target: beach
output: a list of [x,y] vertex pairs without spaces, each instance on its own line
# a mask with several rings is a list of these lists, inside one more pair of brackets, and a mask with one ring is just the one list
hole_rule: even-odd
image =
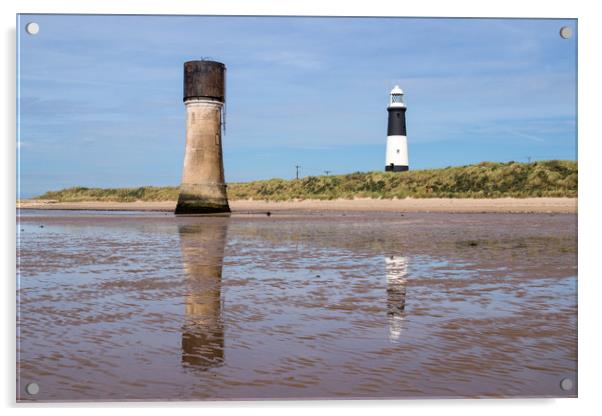
[[[560,198],[542,197],[540,198],[497,198],[485,199],[463,198],[436,198],[374,199],[367,198],[322,200],[301,200],[279,201],[251,200],[229,200],[231,210],[235,213],[271,211],[340,211],[407,212],[492,213],[577,213],[577,198]],[[92,201],[78,202],[59,202],[48,200],[22,200],[17,202],[17,208],[28,209],[67,210],[135,211],[155,211],[170,212],[175,209],[176,201],[147,201],[125,202]]]
[[[423,213],[375,212],[278,212],[274,215],[237,215],[217,217],[184,217],[158,212],[23,210],[19,213],[18,250],[19,265],[17,355],[18,401],[56,402],[65,401],[315,399],[498,397],[576,397],[578,386],[566,392],[559,387],[561,378],[577,379],[577,217],[573,214]],[[24,387],[32,381],[41,386],[38,395],[28,395]]]

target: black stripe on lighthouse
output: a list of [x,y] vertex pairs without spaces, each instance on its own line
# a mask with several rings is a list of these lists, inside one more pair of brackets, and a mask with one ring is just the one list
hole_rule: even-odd
[[400,172],[407,171],[409,170],[409,166],[396,165],[393,164],[385,166],[385,172]]
[[395,136],[397,135],[406,136],[406,123],[405,116],[406,108],[400,107],[388,107],[388,127],[387,136]]

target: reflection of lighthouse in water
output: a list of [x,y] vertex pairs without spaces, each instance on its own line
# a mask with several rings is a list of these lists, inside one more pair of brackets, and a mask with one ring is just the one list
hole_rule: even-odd
[[198,224],[179,226],[180,242],[183,260],[187,291],[185,298],[185,310],[186,320],[182,333],[182,362],[186,365],[203,370],[220,365],[224,360],[224,331],[222,319],[221,285],[222,269],[228,222],[226,218],[210,218]]
[[387,283],[387,310],[389,326],[389,339],[392,341],[398,340],[401,335],[405,305],[407,268],[407,258],[402,256],[386,256],[385,259]]

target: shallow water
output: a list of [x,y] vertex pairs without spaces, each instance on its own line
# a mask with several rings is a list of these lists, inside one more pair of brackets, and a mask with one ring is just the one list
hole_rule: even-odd
[[[162,213],[43,212],[21,210],[18,226],[18,399],[27,401],[252,399],[257,398],[376,398],[381,397],[576,396],[577,366],[577,248],[575,215],[522,214],[390,214],[361,213],[238,215],[227,218],[178,218]],[[560,389],[560,379],[570,376],[576,387],[567,392]],[[35,397],[24,392],[26,384],[36,381],[41,389]]]

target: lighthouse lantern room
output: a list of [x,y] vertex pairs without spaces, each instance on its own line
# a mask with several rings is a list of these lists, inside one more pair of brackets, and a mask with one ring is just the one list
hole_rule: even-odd
[[403,92],[400,87],[396,85],[390,92],[389,104],[387,109],[388,113],[388,124],[386,152],[385,171],[390,172],[398,172],[409,170],[407,143],[405,114],[406,110],[406,106],[403,100]]

